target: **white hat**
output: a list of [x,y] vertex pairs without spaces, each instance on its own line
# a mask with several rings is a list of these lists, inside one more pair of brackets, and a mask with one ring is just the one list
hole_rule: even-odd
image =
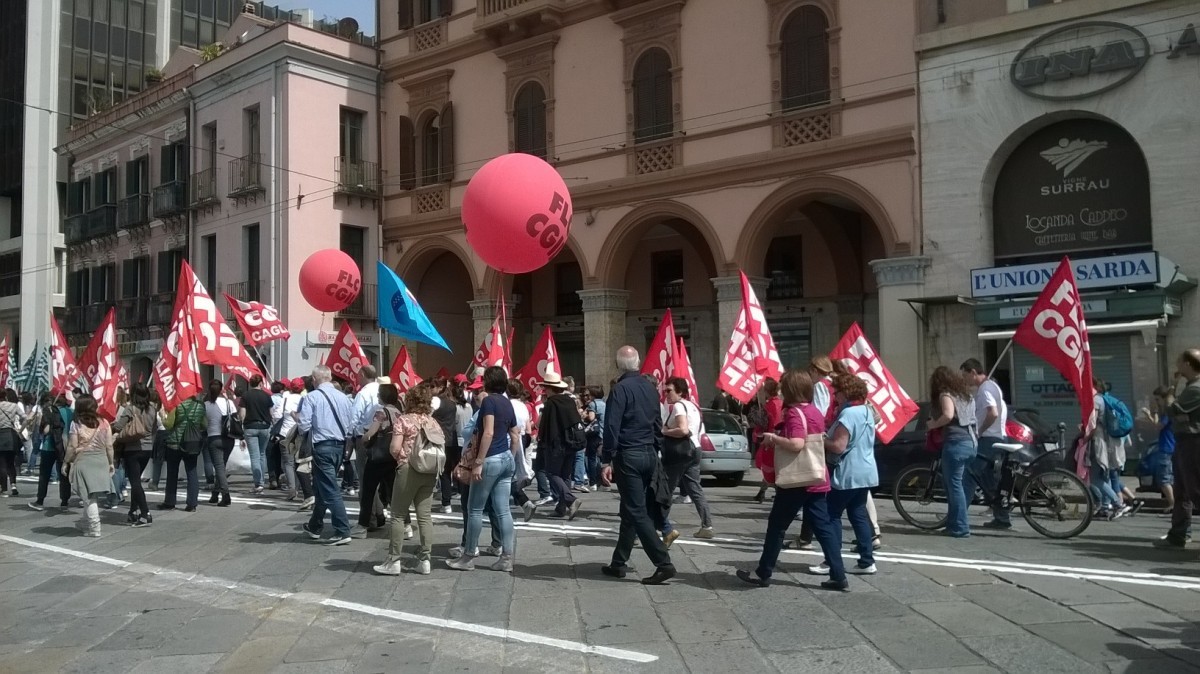
[[544,378],[538,382],[539,386],[547,388],[566,389],[568,388],[567,384],[563,381],[560,375],[554,372],[547,372]]

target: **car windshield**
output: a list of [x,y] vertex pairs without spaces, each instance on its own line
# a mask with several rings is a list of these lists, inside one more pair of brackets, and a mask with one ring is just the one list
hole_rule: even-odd
[[702,415],[706,433],[712,434],[737,435],[741,434],[742,430],[735,417],[727,413],[705,410]]
[[904,427],[903,432],[909,433],[919,431],[924,432],[930,417],[931,411],[931,405],[926,402],[919,403],[920,410]]

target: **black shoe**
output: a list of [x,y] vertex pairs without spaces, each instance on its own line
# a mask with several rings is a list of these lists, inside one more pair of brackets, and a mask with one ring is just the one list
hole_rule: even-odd
[[760,587],[768,587],[770,583],[769,579],[762,578],[755,573],[747,570],[737,570],[736,575],[739,579],[747,583]]
[[764,502],[767,489],[765,488],[760,488],[755,497],[754,496],[754,501],[760,504]]
[[601,566],[601,571],[604,575],[615,578],[625,578],[627,574],[627,571],[625,567],[620,567],[609,565]]
[[196,510],[196,506],[188,506],[184,508],[184,512],[195,512]]
[[849,592],[849,585],[847,580],[837,581],[831,579],[824,581],[820,584],[823,589],[845,592]]
[[644,585],[661,585],[676,575],[676,571],[675,567],[671,565],[658,567],[650,577],[643,578],[641,582]]
[[136,523],[138,520],[138,515],[132,511],[128,513],[127,519],[127,523],[132,524]]
[[210,498],[209,503],[212,504],[217,504],[220,498],[220,492],[216,491],[213,491]]
[[162,511],[175,510],[176,506],[172,504],[168,505],[169,504],[162,503],[157,506],[157,509]]
[[984,528],[993,529],[1004,530],[1013,528],[1011,522],[1005,522],[998,520],[993,520],[986,522],[982,525]]
[[219,503],[218,504],[219,507],[228,507],[231,503],[231,499],[228,492],[223,492]]

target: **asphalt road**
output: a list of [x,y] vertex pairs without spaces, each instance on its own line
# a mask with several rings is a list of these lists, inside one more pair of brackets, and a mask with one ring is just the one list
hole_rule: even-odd
[[884,503],[879,503],[885,547],[878,553],[879,575],[852,578],[849,594],[824,592],[805,570],[820,554],[788,550],[772,588],[743,585],[732,572],[755,565],[770,504],[753,503],[754,487],[707,488],[716,522],[716,540],[691,539],[698,520],[692,506],[676,505],[673,514],[684,534],[671,550],[680,575],[665,587],[643,587],[635,577],[652,571],[640,549],[633,552],[637,573],[620,582],[600,575],[615,540],[617,498],[612,492],[589,494],[577,521],[566,523],[540,518],[518,529],[517,571],[510,575],[483,569],[465,573],[445,569],[444,557],[460,536],[459,514],[435,515],[434,573],[385,578],[370,571],[386,554],[386,539],[377,534],[343,547],[327,548],[305,538],[298,528],[306,518],[275,494],[247,498],[245,477],[234,477],[234,506],[162,513],[148,529],[123,526],[124,510],[104,511],[104,536],[84,539],[74,528],[80,510],[33,512],[26,496],[0,499],[0,671],[8,672],[549,672],[951,672],[1200,672],[1200,552],[1155,550],[1149,543],[1166,530],[1165,516],[1147,513],[1113,522],[1097,522],[1075,541],[1048,541],[1019,520],[1011,532],[979,530],[967,541],[913,531]]

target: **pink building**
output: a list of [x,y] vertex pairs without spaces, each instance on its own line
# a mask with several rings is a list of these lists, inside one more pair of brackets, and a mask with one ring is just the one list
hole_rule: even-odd
[[[264,352],[272,375],[302,375],[318,362],[343,317],[350,320],[370,353],[376,349],[374,278],[380,212],[376,125],[377,56],[374,47],[294,23],[272,23],[245,13],[232,24],[220,54],[207,60],[184,48],[171,58],[162,83],[73,129],[61,150],[73,156],[73,215],[66,220],[72,262],[66,323],[75,343],[85,343],[109,304],[120,307],[122,351],[137,379],[157,356],[173,297],[180,260],[187,258],[222,308],[219,292],[276,305],[293,336],[289,343],[275,343]],[[356,259],[364,273],[364,292],[358,301],[336,316],[317,313],[301,297],[297,280],[300,265],[312,252],[339,247]]]

